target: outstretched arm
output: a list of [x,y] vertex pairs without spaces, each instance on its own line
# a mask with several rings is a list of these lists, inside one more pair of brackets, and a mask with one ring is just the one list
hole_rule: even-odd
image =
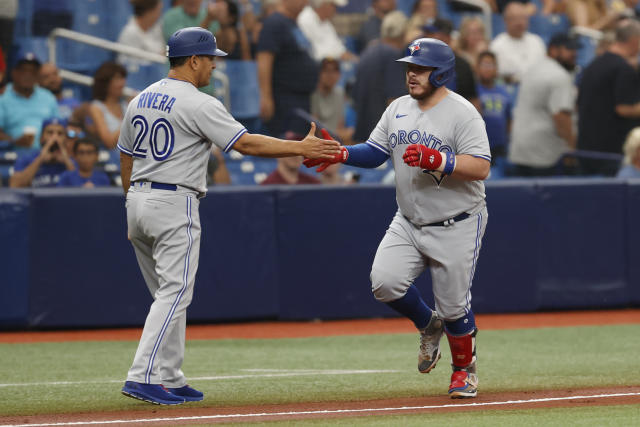
[[285,140],[271,137],[259,134],[253,134],[245,133],[233,144],[233,149],[243,154],[248,155],[264,157],[280,157],[303,156],[314,159],[329,159],[336,155],[341,150],[338,142],[330,140],[324,140],[314,136],[316,127],[312,122],[310,131],[302,141]]
[[[321,172],[332,164],[339,163],[343,163],[354,166],[366,168],[376,168],[385,162],[389,157],[389,155],[367,143],[361,143],[347,147],[340,147],[341,151],[332,158],[328,160],[315,160],[307,159],[303,162],[305,166],[309,168],[319,166],[316,171]],[[330,135],[325,129],[320,129],[324,139],[332,139]]]

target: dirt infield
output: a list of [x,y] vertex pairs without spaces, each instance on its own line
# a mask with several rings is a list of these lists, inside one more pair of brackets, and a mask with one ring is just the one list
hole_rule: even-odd
[[[60,425],[80,425],[84,423],[118,425],[171,425],[182,424],[247,423],[280,420],[291,421],[310,418],[330,418],[381,415],[452,412],[487,410],[565,407],[580,407],[596,405],[640,405],[640,384],[639,386],[499,393],[482,393],[475,399],[459,401],[443,396],[431,396],[364,401],[347,401],[225,407],[205,407],[207,402],[168,408],[152,407],[137,411],[108,412],[0,417],[0,425],[45,425],[53,423]],[[373,319],[323,322],[269,322],[199,326],[188,326],[187,339],[266,338],[278,338],[415,332],[414,327],[405,319]],[[640,323],[640,310],[588,311],[522,314],[476,315],[479,329],[510,329]],[[118,329],[114,330],[28,332],[0,332],[0,343],[114,340],[138,340],[142,329]]]
[[445,396],[434,396],[343,402],[328,402],[210,408],[186,405],[168,408],[164,407],[153,410],[141,411],[87,413],[79,414],[64,414],[29,416],[20,416],[0,418],[0,425],[44,425],[56,423],[56,425],[81,425],[85,423],[129,426],[138,425],[164,426],[191,424],[243,423],[283,420],[292,421],[311,418],[320,419],[378,415],[388,415],[477,411],[490,409],[497,410],[534,409],[568,407],[584,407],[596,405],[611,405],[640,404],[640,386],[634,387],[600,388],[507,393],[481,394],[475,399],[467,400],[453,400]]
[[[356,335],[416,332],[411,322],[403,318],[392,319],[368,319],[315,322],[266,322],[212,325],[192,325],[187,327],[187,339],[193,340],[204,339],[243,339],[262,338],[266,339],[345,335]],[[476,319],[478,327],[485,330],[598,325],[625,324],[640,324],[640,308],[627,310],[585,311],[539,313],[497,314],[477,314]],[[80,331],[14,332],[0,333],[0,343],[53,342],[73,341],[138,340],[141,334],[141,329],[137,328],[115,329]]]

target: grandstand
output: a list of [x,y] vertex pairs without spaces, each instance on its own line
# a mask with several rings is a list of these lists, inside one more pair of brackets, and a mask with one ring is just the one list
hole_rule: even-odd
[[[23,52],[33,52],[41,62],[54,61],[60,69],[66,91],[81,100],[88,101],[91,97],[89,85],[98,66],[105,61],[114,59],[117,53],[129,53],[148,60],[148,64],[128,66],[126,95],[132,95],[165,74],[167,69],[166,60],[161,55],[145,52],[115,43],[120,32],[132,15],[132,9],[129,0],[20,0],[15,18],[12,48],[6,52],[9,67]],[[255,61],[226,60],[220,62],[213,79],[216,95],[239,120],[252,132],[262,131],[259,116],[259,93]],[[572,27],[566,14],[541,14],[544,5],[540,0],[533,0],[539,12],[531,17],[529,31],[539,35],[546,43],[553,33],[570,31],[578,36],[582,41],[577,60],[579,67],[584,68],[594,58],[599,41],[603,36],[602,32],[588,28]],[[226,162],[234,185],[253,185],[260,182],[268,172],[275,167],[275,161],[267,159],[246,159],[236,154],[226,155]],[[452,21],[457,30],[465,16],[478,16],[483,20],[490,39],[505,30],[502,15],[490,10],[483,1],[467,0],[471,4],[479,5],[477,12],[457,12],[448,0],[437,0],[439,15]],[[355,50],[355,36],[360,25],[365,19],[371,0],[350,0],[346,6],[339,8],[334,23],[347,48]],[[17,155],[6,141],[0,143],[0,176],[5,187],[12,170],[12,164]],[[114,184],[118,183],[119,165],[117,155],[103,148],[100,153],[100,165],[112,178]],[[388,171],[388,164],[373,171],[353,170],[346,166],[342,172],[357,174],[362,182],[380,182]],[[355,76],[355,65],[345,60],[341,65],[342,77],[339,84],[348,90]],[[410,17],[415,0],[397,0],[397,8]],[[492,179],[504,177],[504,161],[493,168]],[[354,111],[347,106],[347,125],[354,123]],[[260,0],[252,0],[253,10],[258,14],[262,7]],[[162,0],[165,12],[171,5],[169,0]]]

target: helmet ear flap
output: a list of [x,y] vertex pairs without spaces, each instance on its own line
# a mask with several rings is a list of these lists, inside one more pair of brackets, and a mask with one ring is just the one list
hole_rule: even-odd
[[437,68],[433,70],[429,77],[429,81],[435,88],[443,86],[453,77],[454,73],[454,69],[450,68],[451,69],[445,69]]

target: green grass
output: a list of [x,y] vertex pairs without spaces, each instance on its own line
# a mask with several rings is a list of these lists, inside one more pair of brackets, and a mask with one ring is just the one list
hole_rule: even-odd
[[564,427],[569,426],[587,426],[610,427],[637,426],[640,418],[640,405],[622,405],[615,406],[580,408],[567,408],[516,410],[489,410],[481,412],[412,414],[389,416],[372,416],[350,417],[328,420],[298,420],[282,422],[263,422],[249,424],[253,426],[259,425],[267,427],[296,426],[294,427],[341,426],[397,427],[450,426],[495,427],[553,426]]
[[[432,373],[423,376],[416,371],[418,334],[399,334],[295,339],[189,341],[187,345],[184,369],[193,386],[206,393],[205,401],[193,405],[206,407],[311,401],[360,400],[392,397],[446,395],[450,372],[450,357],[445,338],[442,342],[443,358]],[[500,331],[480,331],[478,338],[478,369],[481,393],[599,386],[640,385],[640,373],[637,356],[640,352],[640,325],[534,329]],[[31,414],[120,410],[156,410],[161,415],[167,408],[148,405],[124,397],[119,393],[138,342],[123,342],[91,342],[0,344],[0,415],[27,415]],[[337,375],[316,375],[200,380],[196,377],[257,374],[246,369],[321,370],[396,370],[390,373]],[[82,384],[38,385],[2,385],[49,382],[53,381],[87,382]],[[393,417],[375,417],[383,422],[393,422]]]

